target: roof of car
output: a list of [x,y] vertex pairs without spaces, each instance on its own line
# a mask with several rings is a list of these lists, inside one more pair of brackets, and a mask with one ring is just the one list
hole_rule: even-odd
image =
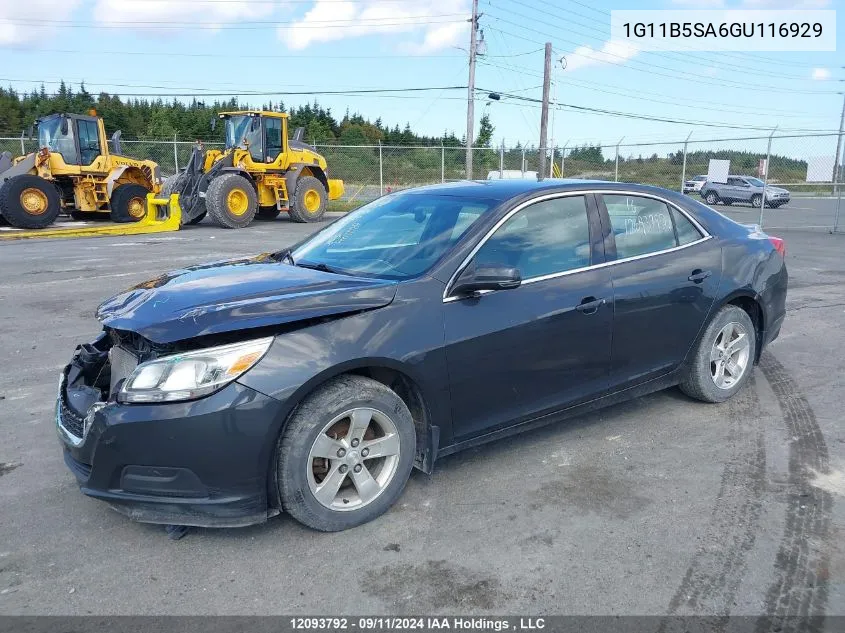
[[597,180],[577,179],[546,179],[539,181],[528,179],[496,179],[494,180],[483,180],[463,181],[431,185],[417,188],[407,191],[411,193],[440,193],[444,195],[460,197],[482,198],[490,200],[505,200],[526,194],[545,191],[573,191],[601,189],[606,190],[618,189],[667,194],[672,192],[653,186]]

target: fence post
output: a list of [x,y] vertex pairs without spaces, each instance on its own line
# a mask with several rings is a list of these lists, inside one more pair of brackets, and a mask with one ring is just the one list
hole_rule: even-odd
[[499,174],[499,178],[503,180],[504,162],[504,154],[505,142],[503,138],[500,150],[500,157]]
[[839,186],[837,196],[837,203],[835,213],[834,224],[832,233],[837,233],[842,199],[842,188]]
[[767,183],[770,166],[769,161],[770,161],[772,138],[777,128],[777,125],[772,131],[772,132],[769,136],[767,146],[767,155],[765,164],[764,179],[764,184],[760,209],[759,221],[758,223],[761,228],[763,227],[764,211],[766,203]]
[[523,146],[522,150],[521,159],[521,173],[524,178],[525,172],[525,149]]
[[445,146],[441,145],[441,183],[445,183]]
[[384,195],[383,194],[383,165],[382,148],[382,144],[380,139],[379,142],[379,167],[380,189],[380,196]]
[[563,147],[563,149],[561,155],[561,178],[565,178],[565,154],[567,146],[568,146],[569,140],[567,140],[567,141]]
[[556,148],[553,146],[551,149],[551,158],[549,166],[549,178],[553,177],[554,164]]
[[681,183],[681,191],[683,194],[684,188],[686,171],[687,157],[687,149],[689,138],[691,137],[692,131],[690,132],[685,140],[683,148],[683,161]]
[[[843,169],[843,162],[845,162],[845,158],[839,158],[838,163],[839,167],[836,174],[834,174],[834,188],[837,198],[837,203],[835,213],[834,224],[832,233],[837,233],[839,221],[842,198],[842,188],[840,185],[845,179],[845,169]],[[845,148],[843,148],[841,157],[845,157]]]
[[618,182],[619,156],[619,147],[621,143],[624,139],[624,135],[619,141],[616,146],[615,172],[615,182]]
[[22,156],[26,155],[25,144],[25,140],[24,142],[25,134],[23,130],[21,133],[20,141],[21,145],[21,154]]
[[175,169],[175,173],[178,174],[179,172],[178,156],[177,139],[177,133],[174,133],[173,142],[174,161]]

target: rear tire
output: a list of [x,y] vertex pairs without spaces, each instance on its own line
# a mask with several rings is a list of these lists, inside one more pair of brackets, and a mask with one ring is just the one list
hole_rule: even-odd
[[146,197],[149,192],[147,188],[141,185],[131,183],[120,185],[113,191],[110,202],[110,216],[112,221],[118,223],[128,223],[137,222],[145,217],[147,210]]
[[[319,531],[338,531],[348,529],[375,519],[389,509],[401,495],[413,467],[416,437],[413,419],[406,405],[396,393],[381,383],[362,376],[346,375],[331,380],[307,397],[292,416],[277,445],[277,482],[283,509],[301,523]],[[371,456],[376,451],[382,452],[380,456]]]
[[749,315],[742,309],[733,305],[726,305],[718,311],[707,326],[691,358],[687,375],[680,384],[681,390],[690,397],[709,403],[716,403],[726,401],[742,388],[752,374],[756,351],[756,331]]
[[236,173],[224,173],[213,180],[208,187],[206,194],[205,203],[209,214],[213,221],[223,228],[244,228],[252,222],[258,210],[257,194],[252,184],[244,177]]
[[38,176],[30,174],[21,174],[8,179],[0,188],[0,213],[12,227],[27,229],[37,229],[44,228],[52,224],[60,213],[61,207],[59,192],[54,184]]
[[325,214],[327,203],[327,192],[322,183],[316,178],[311,175],[298,178],[289,211],[289,215],[293,221],[301,223],[321,221]]
[[269,221],[274,220],[280,215],[281,211],[275,206],[260,206],[257,214],[256,218],[263,221]]

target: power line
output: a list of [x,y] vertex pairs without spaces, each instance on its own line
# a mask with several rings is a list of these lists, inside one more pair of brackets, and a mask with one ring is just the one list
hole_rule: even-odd
[[[608,89],[602,84],[585,80],[579,80],[569,77],[565,77],[564,81],[566,85],[571,85],[584,89],[645,101],[662,104],[676,105],[686,107],[688,103],[677,102],[667,97],[653,98],[638,96],[630,91],[621,92]],[[703,104],[732,106],[734,104],[721,104],[696,100],[695,105],[697,109],[707,110],[716,112],[738,114],[747,116],[752,113],[756,115],[765,114],[775,117],[814,119],[827,119],[825,117],[802,114],[795,111],[761,111],[760,109],[751,107],[754,112],[748,112],[726,108],[720,108],[708,107]],[[484,61],[484,65],[500,68],[524,75],[540,77],[540,75],[526,68],[496,64]],[[739,105],[734,107],[743,107]]]
[[197,22],[132,22],[76,23],[68,21],[20,20],[0,20],[0,24],[7,24],[25,26],[37,26],[54,28],[109,29],[119,29],[129,27],[142,30],[166,30],[183,29],[191,27],[210,28],[217,30],[261,30],[272,29],[282,26],[295,26],[299,28],[372,28],[437,24],[450,24],[463,22],[463,19],[453,20],[428,20],[434,17],[446,17],[464,14],[441,14],[435,15],[381,18],[370,18],[350,20],[290,21],[263,22],[259,23],[243,22],[236,24],[219,24],[215,21]]
[[365,89],[297,91],[252,91],[208,92],[199,94],[189,92],[151,93],[139,92],[135,93],[113,92],[114,96],[141,97],[219,97],[252,96],[321,96],[342,95],[347,96],[370,95],[385,95],[399,93],[456,90],[466,90],[468,86],[446,86],[444,87],[424,87]]
[[[732,88],[750,90],[771,91],[773,87],[760,84],[722,80],[718,82],[704,80],[700,78],[692,78],[677,73],[682,72],[675,69],[648,63],[638,62],[613,53],[601,53],[608,56],[619,58],[622,62],[616,62],[586,54],[581,55],[601,63],[605,63],[634,71],[647,73],[651,75],[663,76],[671,79],[685,81],[701,85],[710,85],[721,88]],[[526,27],[502,18],[494,18],[501,21],[538,34],[542,36],[554,38],[580,47],[578,43]],[[487,27],[507,35],[535,43],[539,43],[539,41],[495,27]],[[833,91],[791,90],[789,92],[804,94],[838,94]],[[633,64],[642,63],[647,68],[639,68],[623,62],[629,61]],[[654,68],[664,68],[674,74],[661,73]],[[593,51],[599,53],[602,51]]]
[[[173,57],[218,58],[232,59],[232,54],[216,53],[164,52],[158,50],[136,51],[115,51],[60,49],[5,48],[4,51],[22,52],[28,55],[45,53],[96,55],[100,57],[104,55],[151,56]],[[312,59],[352,60],[367,59],[384,59],[386,55],[331,55],[309,54],[252,54],[238,52],[237,59],[289,59],[293,58]],[[390,58],[405,58],[427,60],[432,58],[451,59],[465,59],[465,55],[433,55],[395,54],[391,53]]]
[[[567,13],[566,28],[552,24],[547,26],[564,31],[570,30],[576,33],[595,40],[602,41],[606,40],[606,29],[600,28],[573,20]],[[642,52],[673,61],[699,64],[700,60],[690,53],[698,51],[685,52],[665,50],[657,51],[651,50]],[[742,66],[721,61],[714,62],[707,60],[708,65],[720,68],[747,72],[749,68],[747,64]],[[532,9],[532,11],[551,17],[557,20],[562,20],[557,14],[534,7],[520,0],[508,0],[509,4],[515,4]],[[803,76],[785,73],[781,70],[777,69],[774,76],[779,79],[792,79],[800,81],[816,81],[807,76]],[[601,34],[601,37],[587,34],[571,28],[572,23]],[[532,17],[515,11],[509,7],[507,13],[527,19],[533,19]]]

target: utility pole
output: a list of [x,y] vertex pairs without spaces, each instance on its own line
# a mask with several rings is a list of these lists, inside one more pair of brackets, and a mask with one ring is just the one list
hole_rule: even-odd
[[837,184],[840,180],[840,171],[842,166],[840,162],[840,153],[843,137],[843,133],[845,130],[845,92],[843,92],[843,105],[840,120],[839,132],[837,140],[836,151],[834,162],[834,167],[832,176],[832,180],[834,184],[834,190],[838,189]]
[[540,130],[540,161],[538,178],[541,180],[546,176],[547,159],[546,155],[548,135],[548,119],[551,73],[552,47],[551,42],[546,42],[545,47],[544,78],[542,102]]
[[469,56],[469,67],[468,90],[466,145],[466,179],[472,179],[473,165],[473,153],[472,148],[474,140],[474,101],[475,79],[476,55],[478,20],[478,0],[473,0],[472,6],[471,29]]

